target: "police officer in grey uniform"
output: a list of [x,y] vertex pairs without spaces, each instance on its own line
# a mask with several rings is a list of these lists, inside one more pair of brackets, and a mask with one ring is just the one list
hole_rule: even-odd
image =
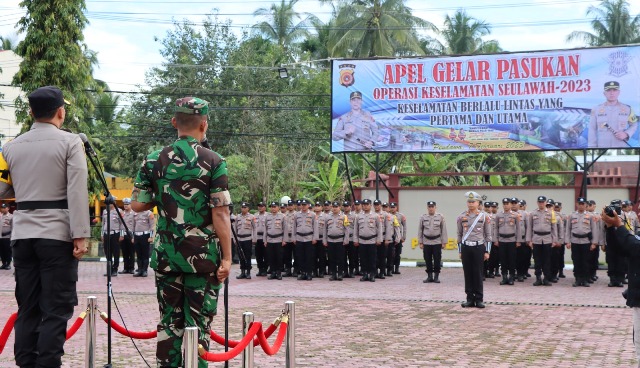
[[361,92],[355,91],[350,94],[351,111],[340,117],[333,132],[333,141],[344,139],[344,151],[354,151],[373,150],[378,139],[378,128],[372,115],[368,112],[362,109],[362,96]]
[[78,277],[78,261],[88,251],[86,238],[90,237],[90,222],[87,183],[87,170],[85,153],[82,141],[77,135],[60,130],[66,115],[64,98],[59,88],[49,86],[37,89],[28,96],[31,114],[35,121],[30,130],[4,145],[0,162],[0,198],[15,197],[17,208],[14,214],[11,238],[12,242],[16,284],[15,294],[18,306],[17,319],[14,326],[15,332],[14,352],[16,364],[21,367],[60,367],[66,333],[67,323],[78,303],[76,289]]
[[389,205],[389,213],[392,218],[391,224],[392,222],[393,233],[391,242],[389,245],[387,255],[387,272],[386,276],[390,277],[394,274],[400,274],[399,268],[401,256],[402,246],[406,238],[406,233],[407,229],[406,224],[406,216],[397,210],[398,206],[396,202],[391,202]]
[[286,220],[286,216],[278,210],[278,204],[275,202],[270,202],[270,213],[265,214],[264,221],[264,231],[262,237],[263,244],[266,244],[267,250],[267,254],[269,261],[269,265],[271,272],[267,279],[282,279],[282,255],[283,247],[287,244],[289,233],[288,224]]
[[[286,208],[287,208],[285,215],[285,220],[287,223],[287,232],[286,243],[283,250],[283,265],[284,277],[291,277],[295,275],[292,270],[294,265],[295,248],[294,244],[295,236],[293,233],[295,218],[296,211],[295,210],[295,201],[291,200],[288,200]],[[296,277],[299,270],[296,270]],[[297,268],[300,265],[296,265]]]
[[638,119],[631,107],[618,101],[620,93],[620,84],[616,81],[610,81],[605,83],[604,88],[604,94],[606,101],[592,109],[589,123],[588,144],[588,148],[620,148],[629,147],[628,141],[637,130]]
[[598,237],[596,237],[599,246],[594,249],[590,249],[588,259],[589,268],[587,282],[593,283],[598,280],[597,272],[599,265],[599,260],[600,250],[605,250],[606,237],[605,234],[605,227],[597,209],[596,202],[595,200],[588,200],[587,207],[586,211],[592,214],[597,224],[598,233]]
[[345,201],[342,203],[343,207],[343,214],[347,217],[349,234],[349,243],[345,247],[345,259],[344,278],[353,278],[358,271],[359,273],[359,260],[358,249],[354,245],[353,234],[354,236],[354,227],[356,219],[356,215],[351,210],[351,204],[349,201]]
[[324,243],[323,235],[324,237],[323,229],[326,223],[325,218],[327,214],[323,211],[327,207],[331,208],[331,202],[325,201],[324,207],[321,202],[316,202],[314,209],[314,213],[316,214],[316,218],[314,232],[314,240],[315,252],[314,273],[316,277],[323,278],[326,272],[327,260],[327,256],[326,247],[323,245]]
[[[520,235],[517,239],[516,245],[516,274],[518,282],[524,282],[525,279],[531,276],[528,273],[531,261],[532,249],[526,240],[526,235],[528,223],[528,218],[529,214],[526,210],[526,201],[513,197],[511,200],[512,207],[520,216],[519,222],[521,230]],[[517,245],[519,241],[520,246]]]
[[468,210],[459,215],[457,219],[457,237],[459,254],[462,261],[465,283],[466,302],[462,303],[462,308],[474,307],[481,308],[485,308],[483,289],[483,262],[489,258],[492,239],[492,226],[488,214],[481,212],[478,208],[481,201],[481,197],[477,192],[466,192]]
[[555,211],[555,202],[553,199],[549,198],[546,203],[546,207],[548,211],[552,211],[556,220],[556,229],[558,236],[556,244],[551,248],[550,269],[550,282],[555,283],[559,282],[559,273],[562,266],[562,262],[563,252],[565,241],[564,242],[565,232],[564,220],[561,215]]
[[377,256],[376,266],[377,270],[375,277],[381,279],[385,279],[386,269],[386,261],[388,249],[392,239],[393,231],[392,219],[388,212],[383,209],[383,203],[378,199],[373,201],[374,208],[374,212],[379,215],[382,224],[383,242],[378,250],[376,250]]
[[9,206],[4,202],[0,207],[0,256],[2,262],[2,266],[0,266],[0,269],[5,270],[10,270],[11,268],[12,253],[10,244],[13,220],[13,215],[9,211]]
[[[568,215],[562,212],[562,203],[557,201],[554,204],[554,210],[559,218],[562,222],[562,228],[566,230],[567,224]],[[560,254],[558,267],[558,271],[557,278],[565,278],[564,272],[565,264],[564,257],[565,259],[565,247],[561,245],[560,250]],[[564,230],[562,235],[563,239],[560,242],[561,244],[565,244],[564,237]]]
[[383,243],[382,226],[383,226],[380,215],[371,211],[371,199],[362,199],[363,213],[356,217],[356,223],[354,226],[354,246],[359,247],[360,257],[361,271],[363,275],[359,281],[368,281],[375,282],[376,274],[376,266],[377,252]]
[[498,247],[502,274],[502,279],[499,285],[513,285],[516,277],[515,273],[516,267],[516,248],[522,244],[518,241],[522,236],[522,230],[520,226],[521,221],[519,213],[511,210],[511,198],[503,198],[503,211],[497,214],[494,218],[496,239],[494,246]]
[[[102,217],[102,233],[101,240],[104,244],[108,237],[109,245],[109,253],[106,257],[111,257],[112,265],[111,276],[116,277],[118,273],[120,253],[120,242],[124,239],[122,235],[123,231],[122,220],[115,209],[115,205],[109,204],[110,209],[109,214],[109,219],[107,219],[107,209],[103,210]],[[110,222],[109,227],[110,229],[108,233],[108,228],[107,221]],[[103,276],[107,276],[106,272]]]
[[[258,213],[254,215],[256,219],[256,223],[257,239],[255,247],[255,256],[258,269],[256,276],[267,276],[267,270],[269,266],[268,258],[267,253],[267,244],[264,240],[264,221],[267,214],[266,209],[265,203],[259,202],[257,206],[258,208]],[[271,270],[271,274],[273,274],[274,270]]]
[[135,251],[134,244],[134,237],[133,233],[134,229],[134,217],[135,213],[131,208],[131,198],[124,198],[123,201],[124,210],[122,214],[123,221],[126,226],[122,226],[122,236],[123,240],[120,242],[120,246],[123,258],[123,270],[118,272],[122,274],[134,274]]
[[[557,244],[557,232],[556,219],[554,214],[546,209],[546,202],[547,198],[544,195],[537,198],[538,209],[534,210],[529,213],[526,237],[529,244],[533,249],[536,280],[533,285],[538,286],[542,285],[547,286],[551,286],[550,278],[551,276],[551,267],[550,263],[551,255],[551,247]],[[544,274],[544,280],[541,278]]]
[[257,222],[254,216],[249,211],[249,203],[245,202],[241,202],[241,213],[236,216],[235,224],[239,245],[239,252],[242,252],[244,256],[240,258],[241,275],[236,276],[236,279],[251,279],[251,272],[252,266],[251,262],[252,254],[252,245],[255,245],[257,240]]
[[347,216],[340,211],[340,203],[335,200],[332,204],[332,209],[331,213],[325,216],[325,224],[323,228],[323,245],[327,248],[328,252],[329,267],[330,281],[342,281],[344,273],[344,261],[345,247],[349,242],[349,221]]
[[151,245],[154,239],[155,221],[155,216],[151,210],[146,210],[144,211],[134,213],[134,220],[133,235],[134,243],[133,243],[137,258],[137,263],[138,269],[133,277],[148,277],[148,267],[149,265]]
[[574,274],[575,280],[573,287],[583,286],[586,287],[590,286],[587,280],[589,276],[588,265],[588,260],[589,250],[597,247],[599,232],[598,234],[597,223],[594,215],[587,212],[586,207],[587,202],[585,198],[579,197],[577,200],[577,210],[569,216],[564,238],[566,244],[566,248],[571,250],[571,254],[574,267]]
[[436,212],[436,201],[427,201],[427,214],[423,214],[419,220],[418,237],[419,248],[423,250],[423,255],[426,265],[427,278],[422,282],[427,283],[440,283],[439,276],[441,269],[441,263],[442,249],[444,249],[448,240],[448,236],[445,219],[443,215]]
[[313,277],[313,272],[315,265],[315,251],[314,247],[316,242],[314,239],[314,230],[316,226],[316,214],[309,210],[309,201],[304,198],[301,202],[301,210],[295,214],[295,218],[293,224],[293,232],[296,256],[296,266],[298,270],[298,280],[306,280],[311,281]]

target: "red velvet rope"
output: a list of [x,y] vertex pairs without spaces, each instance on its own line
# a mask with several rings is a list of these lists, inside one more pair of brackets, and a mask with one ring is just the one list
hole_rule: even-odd
[[69,329],[67,332],[66,336],[66,340],[68,340],[72,337],[73,337],[83,323],[85,319],[86,315],[86,311],[80,314],[80,315]]
[[[120,325],[111,318],[111,323],[110,327],[122,335],[137,339],[151,339],[157,337],[157,330],[144,332],[131,331]],[[104,313],[101,313],[101,318],[107,323],[108,316]]]
[[[210,332],[210,336],[212,340],[220,345],[224,345],[225,343],[225,338],[222,336],[218,335],[215,331],[211,330]],[[271,324],[264,333],[265,338],[269,338],[277,328],[274,324]],[[229,347],[233,348],[234,347],[238,344],[238,340],[229,340]],[[259,339],[254,339],[254,346],[257,346],[261,343],[257,340]]]
[[200,357],[206,361],[215,362],[221,362],[230,360],[234,358],[242,352],[246,347],[253,339],[256,335],[262,328],[261,322],[253,322],[247,333],[236,345],[236,346],[227,352],[223,353],[212,353],[208,352],[203,349],[200,352]]
[[5,346],[7,341],[10,334],[13,329],[15,322],[17,318],[17,312],[12,314],[11,314],[4,327],[1,333],[0,334],[0,354],[1,354]]
[[263,350],[266,354],[271,356],[276,354],[279,350],[283,342],[286,335],[287,327],[287,322],[281,322],[279,331],[275,341],[274,342],[273,346],[269,346],[265,333],[260,329],[257,335],[259,343]]

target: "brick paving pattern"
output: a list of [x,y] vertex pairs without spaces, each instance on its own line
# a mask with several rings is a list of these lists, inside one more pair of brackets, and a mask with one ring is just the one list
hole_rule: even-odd
[[[238,269],[234,266],[230,289],[230,332],[233,339],[241,338],[242,312],[251,311],[267,327],[280,312],[287,300],[296,301],[296,362],[298,367],[330,368],[339,367],[573,367],[633,367],[637,365],[632,339],[632,315],[620,295],[622,288],[607,288],[607,276],[600,272],[601,279],[589,288],[573,288],[571,275],[550,287],[533,287],[531,280],[511,286],[498,286],[500,279],[490,279],[485,283],[486,309],[462,309],[459,303],[464,300],[462,269],[444,269],[441,275],[442,284],[423,284],[425,269],[402,267],[402,274],[372,283],[349,278],[342,282],[329,282],[328,278],[303,281],[286,278],[281,281],[255,277],[251,280],[234,280]],[[154,278],[134,278],[129,275],[120,275],[113,279],[113,289],[117,305],[128,327],[137,331],[154,330],[159,316],[155,296]],[[78,288],[81,305],[76,310],[76,316],[86,307],[86,296],[97,295],[99,308],[106,312],[106,280],[103,276],[105,263],[81,262]],[[130,340],[113,331],[113,367],[147,367]],[[0,328],[17,308],[13,293],[15,284],[10,271],[0,271]],[[84,363],[85,326],[65,346],[64,367],[82,367]],[[255,351],[255,367],[284,367],[284,345],[279,353],[269,358],[258,346]],[[97,359],[100,367],[107,362],[106,323],[98,320]],[[134,340],[151,367],[155,367],[155,340]],[[13,367],[13,332],[0,358],[0,367]],[[223,335],[222,295],[213,329]],[[241,367],[240,355],[229,363],[231,367]],[[212,343],[212,351],[223,352],[223,346]],[[122,322],[113,306],[114,321]],[[222,367],[221,363],[210,363],[209,367]]]

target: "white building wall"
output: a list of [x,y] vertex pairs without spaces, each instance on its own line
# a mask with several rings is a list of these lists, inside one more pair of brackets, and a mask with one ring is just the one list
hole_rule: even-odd
[[0,132],[3,136],[0,139],[0,144],[3,144],[12,139],[19,134],[21,128],[16,122],[14,100],[20,95],[21,91],[19,88],[6,86],[11,84],[13,77],[18,71],[21,58],[12,51],[8,50],[6,51],[0,50],[0,68],[3,70],[0,73],[0,94],[4,95],[0,100]]

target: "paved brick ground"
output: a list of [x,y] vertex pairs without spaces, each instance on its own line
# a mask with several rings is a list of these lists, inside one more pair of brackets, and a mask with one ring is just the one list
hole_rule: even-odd
[[[631,309],[625,308],[620,293],[622,289],[606,287],[606,276],[589,288],[571,288],[571,276],[550,287],[533,287],[529,281],[511,286],[498,286],[498,278],[485,282],[487,309],[462,309],[459,304],[464,299],[462,269],[444,269],[441,284],[423,284],[424,269],[402,268],[402,274],[373,283],[347,279],[342,282],[329,282],[327,278],[307,282],[288,279],[273,281],[261,277],[246,281],[231,279],[230,326],[232,338],[240,339],[242,311],[255,312],[255,320],[268,324],[277,316],[287,300],[296,301],[297,367],[614,367],[636,367],[632,339]],[[142,279],[119,275],[113,282],[115,299],[127,325],[132,330],[145,331],[154,329],[158,316],[153,278]],[[77,309],[76,316],[83,309],[87,295],[97,295],[100,309],[106,310],[104,263],[82,262],[80,269],[79,291],[83,306]],[[129,339],[113,333],[113,367],[147,367]],[[1,271],[0,276],[0,328],[17,306],[13,295],[14,283],[11,272]],[[63,367],[83,367],[84,331],[84,326],[66,345]],[[255,367],[284,367],[284,349],[271,358],[256,347]],[[101,367],[106,361],[106,325],[99,320],[97,357]],[[135,340],[144,358],[154,367],[155,340]],[[13,367],[13,333],[0,357],[0,367]],[[221,315],[214,319],[214,330],[223,333],[223,320]],[[240,357],[231,362],[230,367],[241,367]],[[215,343],[211,346],[218,353],[224,349]],[[121,320],[114,307],[114,320]]]

